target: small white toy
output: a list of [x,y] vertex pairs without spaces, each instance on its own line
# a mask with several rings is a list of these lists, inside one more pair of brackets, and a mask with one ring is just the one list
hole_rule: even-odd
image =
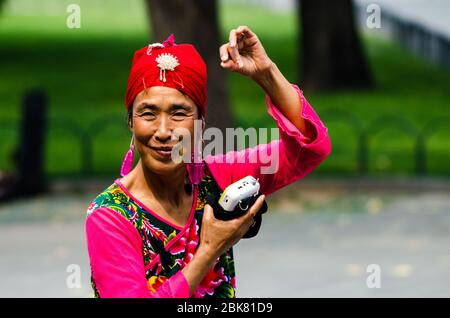
[[230,212],[234,211],[237,206],[242,210],[248,210],[248,204],[243,204],[243,200],[253,197],[258,195],[260,187],[259,181],[252,176],[247,176],[226,187],[219,199],[219,203],[225,212]]

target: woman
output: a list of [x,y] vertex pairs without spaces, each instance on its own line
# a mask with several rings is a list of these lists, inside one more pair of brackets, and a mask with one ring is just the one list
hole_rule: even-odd
[[[193,46],[186,44],[176,45],[172,35],[162,44],[156,43],[137,51],[133,60],[126,96],[126,106],[129,112],[129,126],[133,135],[130,149],[125,158],[121,173],[124,178],[118,179],[91,203],[86,222],[87,241],[92,273],[91,282],[97,297],[235,297],[235,278],[232,248],[253,225],[253,219],[267,195],[305,176],[315,168],[329,155],[331,148],[327,130],[306,100],[298,87],[289,83],[268,56],[257,36],[246,25],[230,31],[229,42],[220,47],[220,63],[223,68],[240,73],[255,81],[267,94],[266,102],[269,114],[275,119],[280,130],[280,140],[240,151],[206,157],[204,161],[187,163],[173,161],[171,155],[174,146],[186,136],[193,136],[194,120],[206,118],[206,65]],[[204,201],[214,185],[222,189],[248,175],[259,178],[261,195],[246,215],[228,222],[215,219],[212,208]],[[278,151],[277,169],[272,173],[261,173],[261,164],[254,160],[258,154]],[[134,148],[138,151],[140,158],[136,166],[132,168]],[[199,149],[192,148],[191,158],[199,157]],[[190,133],[185,135],[174,133],[178,128]]]

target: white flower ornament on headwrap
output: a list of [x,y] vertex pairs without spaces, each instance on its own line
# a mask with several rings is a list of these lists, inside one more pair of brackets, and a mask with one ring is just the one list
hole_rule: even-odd
[[167,70],[172,71],[174,71],[176,66],[180,65],[178,61],[177,57],[169,53],[161,53],[156,59],[157,65],[160,69],[160,80],[164,82],[166,82],[166,72]]

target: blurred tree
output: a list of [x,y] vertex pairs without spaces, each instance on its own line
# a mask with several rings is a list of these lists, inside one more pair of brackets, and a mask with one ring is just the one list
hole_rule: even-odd
[[1,13],[4,6],[7,0],[0,0],[0,13]]
[[177,0],[146,0],[147,7],[149,14],[154,37],[160,42],[172,33],[174,33],[176,43],[193,43],[196,47],[208,66],[208,106],[207,120],[209,124],[220,129],[224,132],[226,127],[233,127],[233,120],[230,109],[228,95],[228,88],[225,71],[220,67],[219,60],[219,32],[217,14],[217,0],[199,0],[195,1]]
[[368,87],[372,86],[372,80],[364,53],[357,32],[354,19],[353,5],[351,0],[340,0],[336,1],[322,0],[299,0],[298,12],[301,25],[300,40],[302,45],[300,69],[302,87],[311,90],[321,90],[347,88]]

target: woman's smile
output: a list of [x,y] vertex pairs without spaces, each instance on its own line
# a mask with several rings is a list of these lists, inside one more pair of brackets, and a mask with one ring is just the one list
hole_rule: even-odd
[[172,150],[173,147],[170,147],[166,146],[164,147],[150,147],[153,151],[155,153],[164,158],[171,158]]

